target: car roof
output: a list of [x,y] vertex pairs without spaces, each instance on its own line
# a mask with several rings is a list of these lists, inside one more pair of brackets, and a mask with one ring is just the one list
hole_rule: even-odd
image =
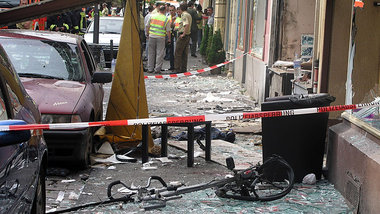
[[47,40],[63,42],[67,43],[76,44],[78,40],[81,40],[81,37],[73,34],[59,32],[45,31],[22,30],[18,29],[10,29],[4,30],[0,30],[0,38],[17,38],[28,39],[43,40]]
[[118,20],[122,20],[125,18],[121,16],[105,16],[104,17],[100,17],[98,18],[103,19]]

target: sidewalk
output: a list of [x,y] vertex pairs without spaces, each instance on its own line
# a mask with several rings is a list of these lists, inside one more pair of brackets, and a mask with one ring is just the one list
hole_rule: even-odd
[[[188,60],[187,71],[193,71],[207,67],[209,65],[202,63],[202,57],[199,52],[198,50],[196,53],[197,57],[192,57],[190,54],[190,49],[188,55]],[[172,74],[171,71],[167,70],[170,68],[170,61],[164,60],[164,62],[162,68],[161,74]],[[143,61],[144,68],[148,69],[147,68],[147,61]],[[144,72],[145,75],[150,75],[148,76],[154,75],[158,75],[156,74]],[[145,55],[145,50],[143,55],[144,57]]]

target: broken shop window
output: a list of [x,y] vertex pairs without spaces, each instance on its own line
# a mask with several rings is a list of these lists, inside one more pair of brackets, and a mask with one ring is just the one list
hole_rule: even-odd
[[[357,109],[356,109],[352,111],[352,115],[369,125],[375,128],[380,130],[380,108],[379,106],[375,106],[373,107]],[[380,103],[380,98],[379,93],[380,95],[380,90],[378,85],[377,85],[367,93],[365,97],[361,103],[369,103],[373,104]]]

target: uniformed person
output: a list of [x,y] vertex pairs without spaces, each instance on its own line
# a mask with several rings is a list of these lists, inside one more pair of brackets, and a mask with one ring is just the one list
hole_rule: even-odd
[[147,27],[149,43],[148,50],[148,72],[161,73],[161,70],[165,53],[165,36],[168,36],[168,41],[170,44],[171,40],[169,18],[165,16],[165,7],[161,6],[159,9],[159,13],[151,16]]
[[190,28],[192,23],[192,19],[190,14],[187,11],[187,5],[186,3],[182,3],[177,11],[178,14],[181,18],[179,25],[175,51],[174,64],[175,72],[178,73],[182,73],[187,72],[187,63],[189,46],[190,36]]

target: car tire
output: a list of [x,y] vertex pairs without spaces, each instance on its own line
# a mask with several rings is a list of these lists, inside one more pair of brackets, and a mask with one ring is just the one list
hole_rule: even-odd
[[90,157],[91,154],[93,149],[93,128],[88,128],[87,131],[86,136],[85,140],[86,139],[81,148],[80,159],[80,168],[85,169],[87,169],[90,165],[91,164]]
[[38,178],[37,184],[35,197],[33,201],[32,212],[30,213],[35,214],[44,214],[46,211],[46,190],[45,181],[46,177],[45,168],[42,166],[41,166]]

